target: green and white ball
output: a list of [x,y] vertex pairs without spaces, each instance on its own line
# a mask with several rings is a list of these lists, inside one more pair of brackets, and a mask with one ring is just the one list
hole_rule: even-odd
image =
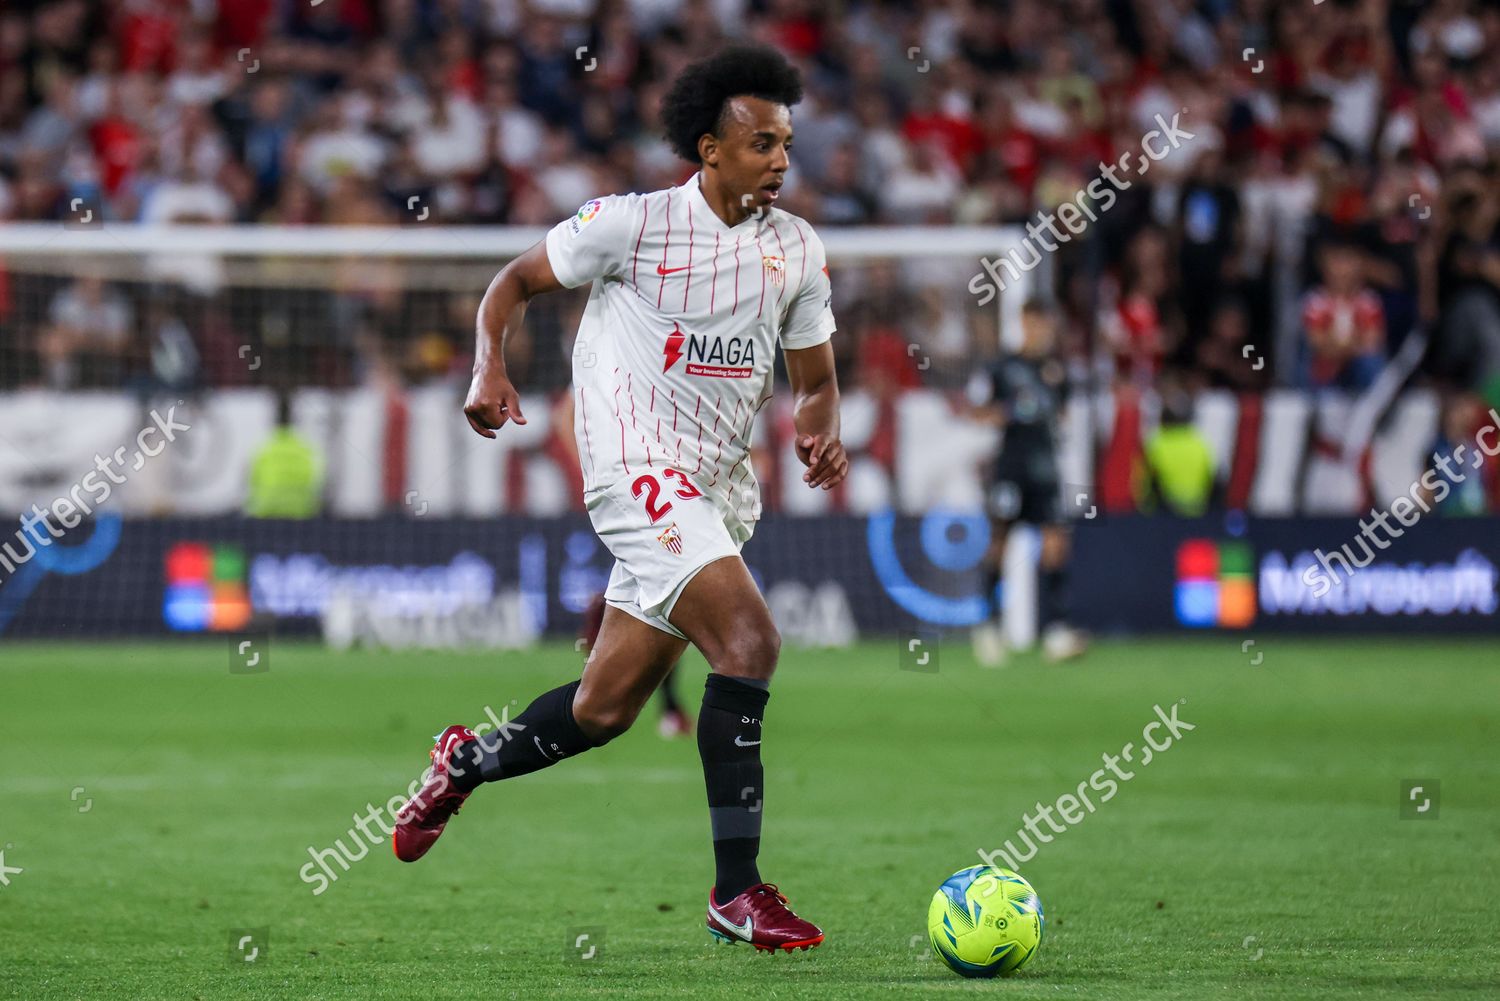
[[947,879],[933,896],[928,915],[928,935],[934,951],[953,971],[967,978],[987,978],[1011,975],[1025,966],[1037,953],[1045,921],[1040,900],[1032,886],[1020,875],[1008,869],[982,865],[961,870]]

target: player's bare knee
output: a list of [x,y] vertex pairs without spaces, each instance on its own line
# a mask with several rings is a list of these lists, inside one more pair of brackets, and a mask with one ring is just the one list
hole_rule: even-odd
[[637,715],[636,711],[620,707],[605,707],[594,709],[587,709],[580,713],[575,706],[575,719],[580,729],[597,744],[602,745],[625,733],[632,725]]
[[627,705],[617,700],[608,700],[589,697],[586,689],[581,689],[574,702],[573,709],[574,718],[579,727],[587,736],[598,744],[604,744],[626,732],[633,724],[639,712],[640,706]]
[[707,658],[716,672],[734,677],[747,677],[766,681],[770,679],[778,661],[781,643],[780,633],[771,621],[737,629]]

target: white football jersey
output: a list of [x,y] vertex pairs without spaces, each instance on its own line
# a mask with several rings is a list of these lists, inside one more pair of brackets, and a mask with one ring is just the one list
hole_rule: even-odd
[[681,186],[645,194],[616,195],[592,200],[548,233],[545,246],[555,276],[567,288],[593,283],[574,347],[575,430],[585,485],[585,499],[618,481],[675,468],[719,506],[739,541],[747,540],[760,510],[759,490],[750,463],[750,438],[755,415],[772,396],[774,348],[801,349],[825,342],[835,329],[825,251],[809,223],[773,207],[730,227],[709,208],[696,175]]

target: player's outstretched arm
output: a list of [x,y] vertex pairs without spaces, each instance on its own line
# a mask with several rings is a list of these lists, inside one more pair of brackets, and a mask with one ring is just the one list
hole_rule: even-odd
[[503,351],[506,340],[522,323],[527,302],[536,295],[564,288],[553,272],[544,242],[539,242],[506,265],[491,282],[479,306],[476,323],[476,351],[471,386],[463,410],[472,428],[483,437],[496,438],[495,432],[509,419],[519,424],[528,423],[520,409],[518,392],[508,378]]
[[803,480],[811,487],[830,489],[846,477],[849,463],[840,439],[839,397],[832,346],[829,341],[803,349],[789,349],[784,352],[786,366],[794,397],[794,424],[797,434],[795,446],[799,458],[808,468]]

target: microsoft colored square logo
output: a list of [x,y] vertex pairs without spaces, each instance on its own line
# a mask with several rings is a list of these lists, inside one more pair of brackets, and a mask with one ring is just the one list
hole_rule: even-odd
[[1176,556],[1177,577],[1174,604],[1177,619],[1182,625],[1197,628],[1217,627],[1242,628],[1252,624],[1257,614],[1252,552],[1248,543],[1231,541],[1217,543],[1207,539],[1188,539],[1179,546]]
[[185,542],[174,545],[167,553],[165,559],[166,588],[163,609],[164,620],[171,630],[187,632],[227,632],[243,629],[251,618],[251,608],[246,583],[246,564],[243,551],[235,546]]

